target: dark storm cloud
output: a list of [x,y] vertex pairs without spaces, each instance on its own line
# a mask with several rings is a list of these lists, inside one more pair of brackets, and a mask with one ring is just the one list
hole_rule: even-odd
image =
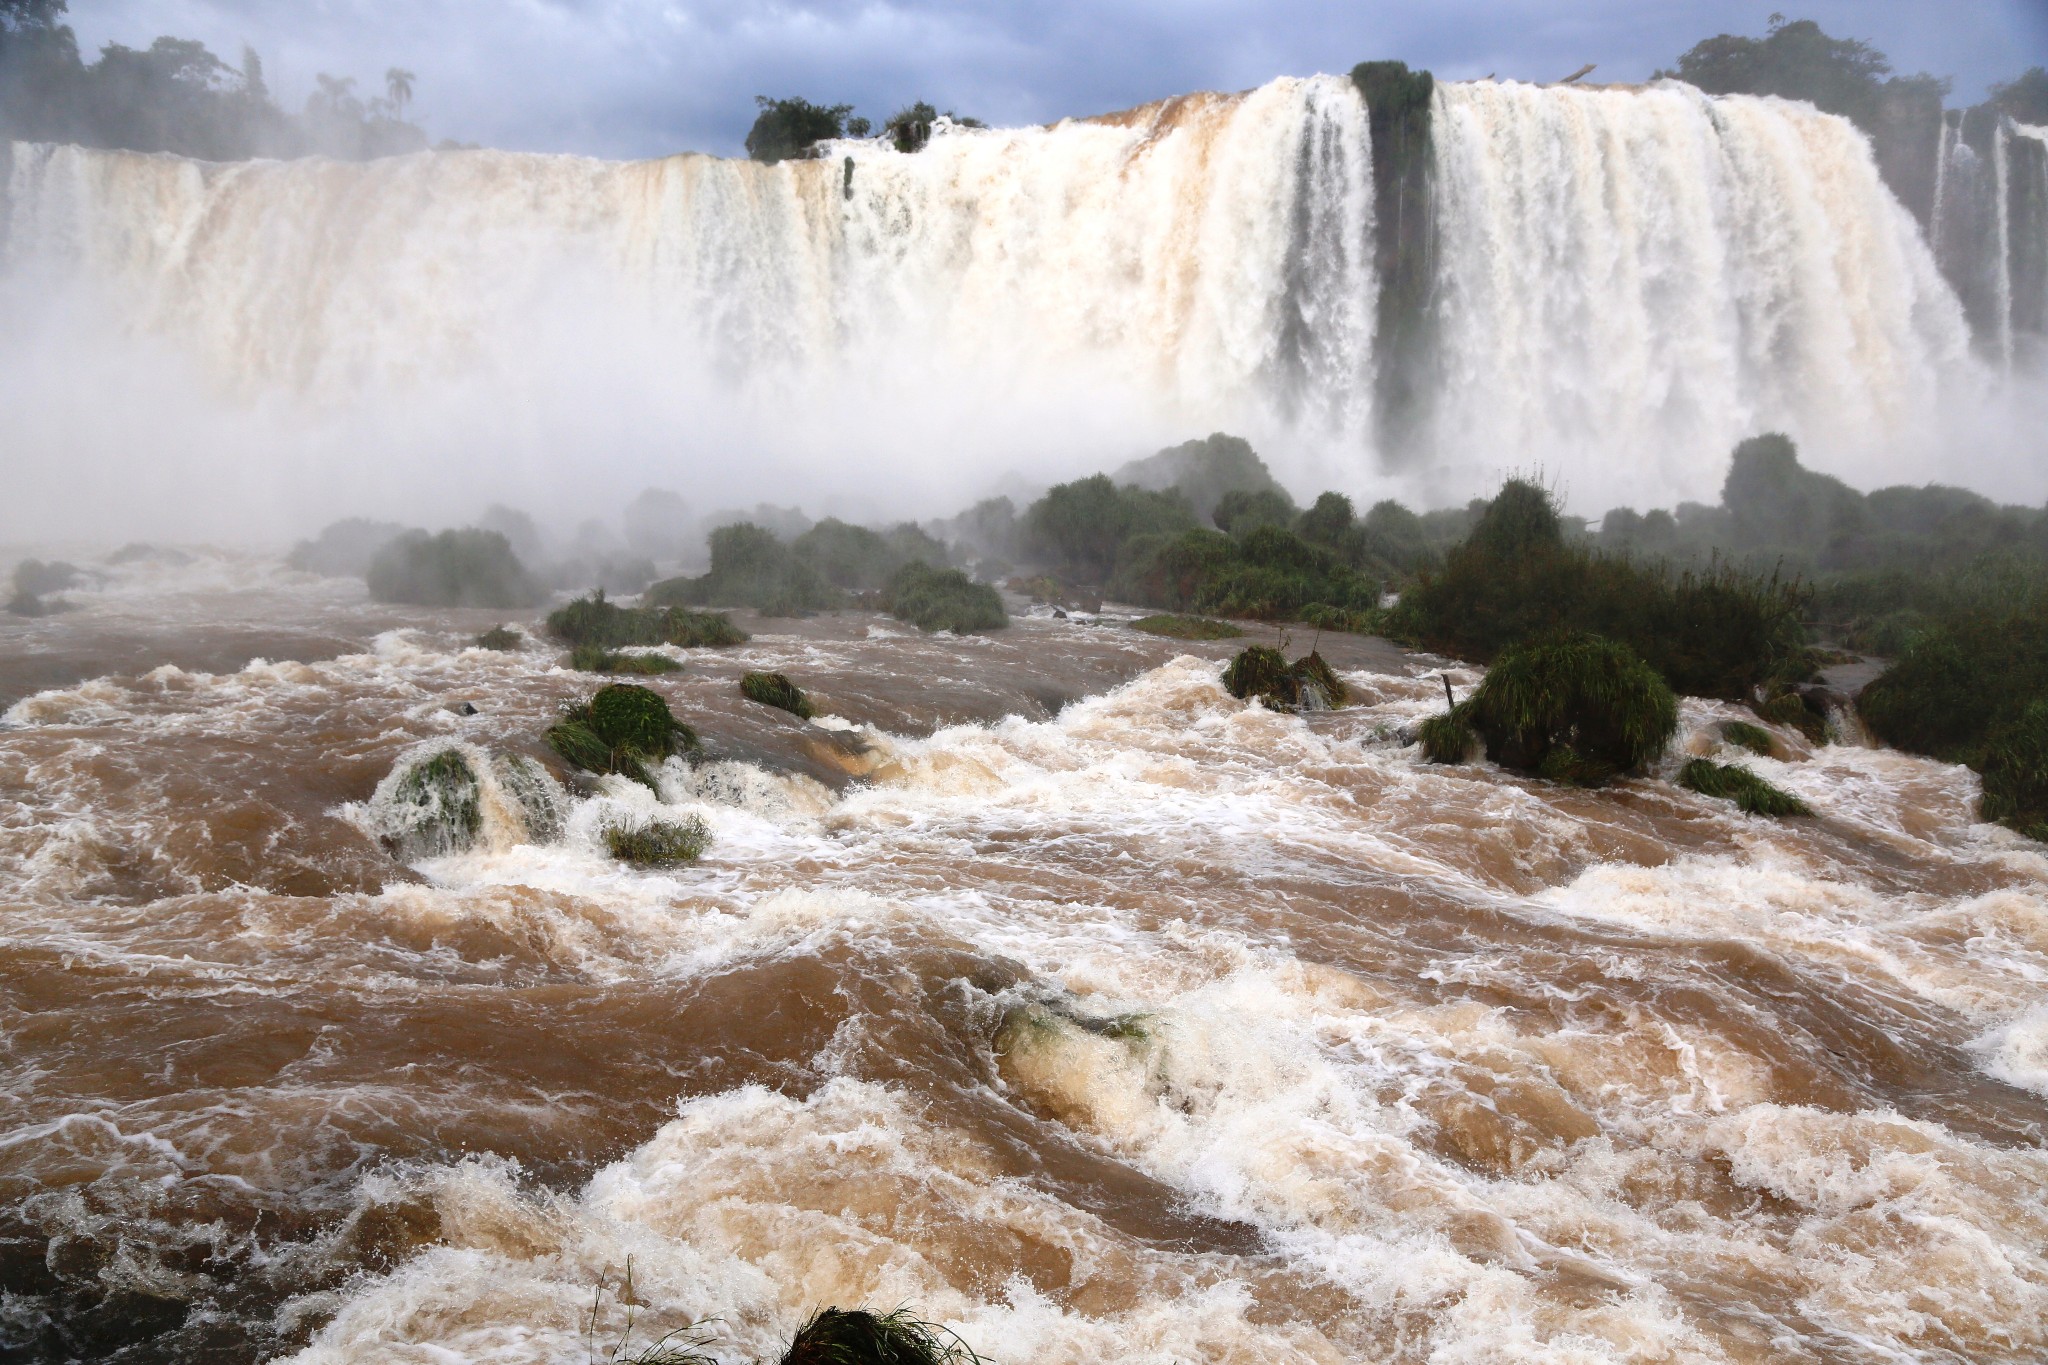
[[683,149],[736,153],[760,93],[848,103],[877,118],[916,98],[1006,124],[1111,110],[1195,88],[1247,88],[1277,75],[1344,70],[1363,57],[1398,57],[1446,76],[1557,80],[1588,61],[1600,64],[1593,80],[1641,80],[1702,37],[1721,32],[1761,33],[1773,9],[1818,20],[1833,34],[1865,38],[1889,55],[1898,69],[1954,76],[1957,102],[1976,101],[1989,83],[2048,60],[2048,3],[2038,0],[1937,4],[1924,0],[1712,0],[1434,0],[1426,5],[1315,0],[1124,0],[998,4],[980,0],[812,0],[808,3],[734,4],[687,0],[74,0],[71,21],[88,50],[110,40],[141,46],[160,33],[200,38],[233,61],[245,43],[259,51],[279,96],[296,103],[321,71],[352,75],[373,91],[393,64],[418,73],[416,116],[435,134],[503,146],[636,157]]

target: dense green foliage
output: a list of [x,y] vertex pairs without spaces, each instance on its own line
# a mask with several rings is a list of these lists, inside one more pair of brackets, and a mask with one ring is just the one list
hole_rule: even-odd
[[1210,518],[1214,525],[1232,535],[1241,536],[1261,527],[1289,527],[1296,520],[1297,510],[1292,500],[1283,491],[1271,490],[1248,491],[1232,490],[1220,498]]
[[2019,722],[2029,708],[2048,693],[2048,595],[2006,604],[2002,609],[1976,609],[1937,623],[1863,691],[1857,709],[1874,734],[1896,747],[1983,769],[1993,735]]
[[1461,764],[1469,761],[1480,744],[1480,736],[1454,709],[1450,712],[1442,713],[1425,718],[1418,727],[1417,736],[1427,761],[1440,764]]
[[1999,724],[1989,735],[1980,768],[1983,782],[1982,814],[1984,818],[2002,823],[2033,839],[2048,842],[2048,697],[2031,702],[2023,711]]
[[596,645],[577,645],[571,652],[568,665],[576,671],[612,674],[658,675],[681,671],[684,665],[669,656],[651,653],[621,653]]
[[807,696],[782,673],[750,671],[743,676],[740,682],[740,691],[748,700],[785,711],[804,719],[811,719],[816,713]]
[[1228,693],[1241,700],[1259,700],[1272,710],[1324,710],[1342,707],[1348,700],[1348,690],[1320,654],[1313,652],[1289,664],[1280,650],[1271,646],[1253,645],[1240,652],[1226,667],[1221,679]]
[[82,59],[73,30],[62,22],[65,0],[7,0],[0,4],[0,137],[181,154],[215,161],[320,154],[355,159],[424,150],[426,134],[402,117],[416,81],[412,73],[393,68],[385,73],[385,94],[365,100],[354,93],[354,79],[321,74],[302,114],[288,115],[272,98],[255,51],[245,48],[239,67],[229,65],[196,40],[160,36],[144,50],[109,42],[93,62]]
[[1381,590],[1379,578],[1365,576],[1333,552],[1282,527],[1262,525],[1241,537],[1194,529],[1175,536],[1139,536],[1124,545],[1110,591],[1119,598],[1178,612],[1272,620],[1305,618],[1311,608],[1319,605],[1360,613],[1376,608]]
[[997,629],[1009,625],[999,592],[987,585],[975,582],[959,570],[934,568],[918,560],[905,564],[892,576],[883,593],[883,606],[890,614],[929,633],[944,630],[962,634]]
[[980,1357],[943,1327],[921,1321],[904,1308],[881,1316],[861,1309],[845,1310],[830,1307],[819,1310],[799,1329],[778,1365],[980,1365]]
[[488,650],[504,652],[516,651],[523,645],[524,636],[517,630],[501,624],[483,632],[474,639],[474,646]]
[[1207,437],[1189,441],[1120,467],[1110,478],[1118,486],[1132,485],[1151,492],[1179,492],[1198,521],[1210,521],[1220,500],[1228,493],[1270,493],[1285,497],[1285,492],[1247,441],[1240,437],[1218,432]]
[[846,137],[846,121],[853,108],[850,104],[820,106],[798,97],[779,99],[755,96],[759,112],[745,139],[744,145],[749,157],[757,161],[773,164],[783,160],[804,158],[812,155],[815,143]]
[[986,126],[980,119],[958,115],[949,110],[942,114],[928,102],[920,100],[900,109],[886,120],[883,126],[883,133],[900,153],[914,153],[920,151],[928,143],[935,125],[942,117],[961,127],[980,128]]
[[701,817],[691,816],[681,820],[647,818],[632,820],[614,819],[603,824],[600,832],[607,849],[614,858],[637,867],[668,867],[695,863],[711,844],[711,833]]
[[599,689],[588,701],[564,707],[562,719],[546,732],[546,742],[562,759],[574,767],[597,773],[617,773],[658,790],[651,770],[666,758],[699,748],[698,737],[690,727],[675,718],[660,694],[638,684],[614,683]]
[[711,570],[701,577],[669,579],[651,586],[644,596],[649,603],[669,605],[708,605],[751,608],[767,616],[792,616],[844,606],[844,596],[823,579],[818,570],[767,528],[744,522],[717,528],[710,535]]
[[826,517],[790,542],[793,553],[814,568],[827,583],[845,590],[879,590],[902,565],[917,559],[942,568],[949,558],[945,545],[912,523],[901,523],[885,533]]
[[573,646],[593,646],[610,649],[626,646],[675,645],[681,647],[723,647],[745,643],[749,637],[724,614],[696,612],[673,606],[620,607],[608,601],[602,591],[589,597],[578,599],[551,613],[545,624],[549,635]]
[[1023,520],[1023,549],[1082,582],[1098,584],[1108,579],[1127,539],[1151,534],[1169,534],[1193,528],[1196,520],[1185,499],[1174,492],[1149,490],[1130,485],[1120,487],[1101,474],[1053,487],[1027,510]]
[[538,605],[545,595],[500,533],[470,528],[430,534],[423,531],[408,532],[380,549],[365,574],[371,598],[380,602],[447,607],[517,608]]
[[1746,813],[1773,817],[1806,816],[1812,813],[1805,802],[1769,783],[1748,768],[1740,765],[1721,765],[1700,757],[1689,761],[1680,772],[1679,781],[1682,786],[1705,796],[1734,802]]
[[1882,129],[1881,109],[1886,97],[1919,83],[1930,83],[1943,93],[1947,84],[1926,76],[1896,78],[1886,56],[1863,41],[1829,37],[1816,22],[1773,16],[1764,38],[1724,34],[1701,41],[1679,58],[1675,71],[1657,73],[1661,76],[1674,75],[1710,93],[1775,95],[1809,102],[1826,111],[1844,115],[1874,134]]
[[1676,572],[1565,540],[1563,525],[1547,492],[1524,480],[1510,480],[1438,572],[1426,573],[1395,611],[1392,629],[1434,650],[1485,662],[1515,644],[1559,631],[1589,632],[1628,644],[1681,692],[1743,700],[1768,680],[1808,670],[1798,585],[1722,562]]
[[1130,622],[1130,628],[1153,635],[1184,640],[1212,640],[1241,637],[1245,631],[1228,622],[1199,617],[1176,615],[1153,615]]
[[405,528],[397,524],[361,518],[350,518],[327,525],[315,539],[299,542],[287,556],[286,563],[291,568],[333,577],[365,576],[379,551],[407,532]]
[[1436,726],[1425,728],[1424,743],[1432,758],[1464,751],[1455,728],[1468,728],[1483,740],[1488,758],[1504,766],[1542,772],[1544,776],[1581,785],[1597,785],[1614,775],[1638,770],[1661,755],[1677,727],[1676,698],[1662,678],[1625,644],[1588,634],[1559,634],[1510,647],[1493,662],[1479,688]]

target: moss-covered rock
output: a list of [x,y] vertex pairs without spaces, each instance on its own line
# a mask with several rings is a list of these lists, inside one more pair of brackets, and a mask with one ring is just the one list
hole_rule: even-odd
[[1129,623],[1131,629],[1161,637],[1185,640],[1213,640],[1243,637],[1244,631],[1231,623],[1203,617],[1165,614],[1145,617]]
[[1240,700],[1257,699],[1273,710],[1318,710],[1339,708],[1348,701],[1348,690],[1316,651],[1290,664],[1278,648],[1254,645],[1240,652],[1226,668],[1222,679],[1227,690]]
[[[1452,717],[1476,731],[1484,741],[1488,758],[1507,767],[1543,772],[1547,759],[1554,771],[1583,786],[1598,779],[1603,767],[1610,775],[1637,771],[1662,754],[1677,726],[1676,698],[1661,677],[1624,644],[1588,635],[1564,635],[1503,651],[1473,695],[1453,709]],[[1552,758],[1560,746],[1570,753]]]
[[906,564],[891,577],[883,595],[883,607],[892,615],[929,633],[947,629],[960,634],[1004,628],[1009,624],[999,593],[992,587],[975,582],[960,570],[936,569],[919,561]]
[[665,758],[700,748],[695,731],[674,717],[667,703],[658,693],[637,684],[617,683],[600,688],[588,701],[566,707],[561,720],[547,731],[546,742],[566,762],[587,772],[621,774],[658,791],[653,771]]
[[743,696],[756,703],[780,709],[804,719],[810,719],[815,713],[812,704],[802,691],[780,672],[748,672],[741,678],[740,689]]
[[483,826],[481,781],[463,750],[450,747],[417,758],[402,766],[393,782],[380,794],[379,811],[382,841],[394,855],[406,860],[463,852],[474,846]]
[[383,547],[371,561],[366,577],[371,597],[380,602],[443,607],[516,608],[534,606],[544,600],[545,593],[520,562],[503,535],[493,530],[446,530],[434,535],[421,531],[407,533]]
[[680,820],[655,817],[606,821],[599,831],[607,849],[614,858],[637,867],[670,867],[695,863],[711,844],[710,831],[701,818],[693,816]]
[[724,614],[691,611],[681,607],[653,605],[630,608],[614,605],[601,590],[589,597],[578,599],[550,614],[545,625],[550,636],[573,646],[595,646],[606,649],[630,646],[726,647],[745,643],[750,638]]
[[1685,765],[1679,776],[1680,784],[1693,791],[1714,798],[1733,801],[1745,812],[1762,816],[1781,817],[1811,815],[1811,810],[1802,800],[1773,786],[1748,768],[1740,765],[1720,765],[1706,759],[1693,759]]

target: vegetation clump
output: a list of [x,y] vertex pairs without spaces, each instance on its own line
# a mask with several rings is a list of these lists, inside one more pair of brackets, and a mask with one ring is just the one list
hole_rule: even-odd
[[408,859],[440,856],[472,848],[482,828],[481,783],[463,752],[451,746],[414,760],[402,768],[382,804],[383,843],[394,855]]
[[1678,777],[1681,785],[1702,795],[1735,802],[1746,813],[1773,817],[1806,816],[1813,812],[1802,800],[1775,787],[1745,766],[1716,764],[1707,758],[1689,760]]
[[570,766],[594,773],[617,773],[658,791],[652,770],[668,757],[700,748],[698,737],[690,727],[675,718],[662,696],[638,684],[614,683],[601,688],[587,701],[565,707],[561,720],[546,732],[546,743]]
[[881,1316],[863,1309],[844,1310],[830,1307],[819,1310],[799,1329],[780,1361],[780,1365],[979,1365],[980,1358],[956,1336],[941,1326],[920,1320],[904,1308]]
[[1007,627],[1009,621],[998,592],[993,587],[975,582],[959,569],[936,569],[918,560],[904,565],[890,579],[883,592],[883,607],[893,616],[915,625],[927,633],[948,630],[961,634]]
[[656,653],[620,653],[598,645],[578,645],[570,652],[569,665],[574,671],[610,674],[658,675],[682,671],[683,665],[671,657]]
[[551,636],[573,646],[595,646],[609,649],[627,646],[725,647],[744,643],[750,638],[724,614],[697,612],[671,606],[622,607],[610,602],[601,590],[589,597],[578,599],[548,615],[545,627]]
[[1982,814],[1986,819],[2002,823],[2032,839],[2048,842],[2048,700],[2034,702],[2015,718],[1998,726],[1989,736],[1980,768],[1983,783]]
[[782,673],[750,671],[741,678],[740,687],[742,695],[754,702],[786,711],[803,719],[811,719],[815,714],[815,709],[805,694]]
[[1436,714],[1425,719],[1418,728],[1418,737],[1426,761],[1439,764],[1460,764],[1468,762],[1480,744],[1480,736],[1455,709],[1450,712]]
[[1769,731],[1740,720],[1723,723],[1720,729],[1720,738],[1730,745],[1760,756],[1768,757],[1773,753],[1775,746]]
[[537,605],[546,596],[521,563],[501,533],[470,528],[430,534],[423,531],[409,532],[386,544],[371,561],[366,576],[371,598],[380,602],[447,607],[519,608]]
[[1477,690],[1432,728],[1425,722],[1425,749],[1434,761],[1464,748],[1452,726],[1464,727],[1479,736],[1491,761],[1579,785],[1597,786],[1617,775],[1640,770],[1661,755],[1677,727],[1676,697],[1665,683],[1628,645],[1586,634],[1564,634],[1509,648],[1496,659]]
[[812,566],[828,583],[845,590],[873,590],[882,588],[902,565],[917,560],[943,567],[949,560],[946,546],[911,522],[901,523],[885,533],[828,517],[796,537],[789,546],[796,556]]
[[1146,617],[1130,622],[1130,628],[1152,635],[1183,640],[1214,640],[1243,637],[1244,631],[1231,623],[1198,616],[1163,614]]
[[1320,654],[1314,651],[1290,664],[1281,650],[1272,646],[1252,645],[1240,652],[1227,666],[1222,677],[1226,690],[1239,700],[1257,699],[1273,710],[1323,710],[1339,708],[1348,701],[1348,690]]
[[[743,143],[750,159],[769,164],[791,159],[803,159],[816,155],[816,144],[847,136],[846,122],[854,107],[849,104],[822,106],[798,97],[779,99],[755,96],[759,112]],[[867,131],[864,125],[858,136]]]
[[711,568],[704,576],[667,579],[650,587],[643,597],[649,604],[693,606],[710,605],[751,608],[766,616],[793,616],[844,606],[845,598],[809,563],[767,528],[743,521],[715,529],[710,536]]
[[711,843],[710,831],[701,818],[692,816],[680,821],[660,818],[606,821],[600,835],[613,858],[637,867],[669,867],[693,863],[699,859]]
[[1829,733],[1827,717],[1810,699],[1795,690],[1785,689],[1772,692],[1766,699],[1754,707],[1760,717],[1772,723],[1798,730],[1811,744],[1820,745],[1827,743]]
[[488,650],[506,652],[518,650],[523,645],[524,636],[517,630],[501,624],[483,632],[474,639],[474,646]]

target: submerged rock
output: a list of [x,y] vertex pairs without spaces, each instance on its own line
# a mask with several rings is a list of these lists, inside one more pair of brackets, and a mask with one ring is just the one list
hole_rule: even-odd
[[567,796],[539,763],[523,755],[489,755],[468,745],[449,744],[415,751],[397,763],[367,804],[375,837],[396,857],[407,862],[469,851],[485,841],[547,843],[560,838],[566,822]]
[[1226,668],[1222,679],[1227,690],[1240,700],[1257,699],[1274,711],[1325,710],[1339,708],[1349,700],[1348,690],[1320,654],[1314,651],[1289,665],[1280,649],[1255,644],[1240,652]]

